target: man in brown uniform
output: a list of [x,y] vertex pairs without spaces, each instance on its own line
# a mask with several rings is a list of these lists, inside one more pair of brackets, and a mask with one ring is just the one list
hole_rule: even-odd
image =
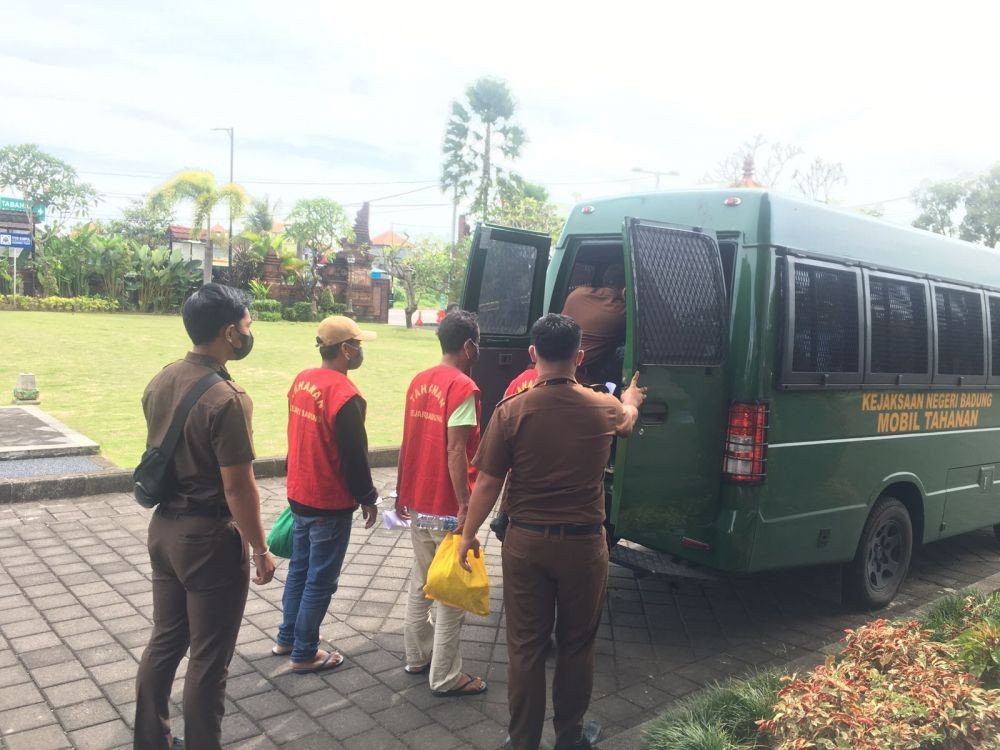
[[583,356],[580,327],[566,315],[548,314],[533,325],[529,353],[539,372],[536,386],[501,402],[493,415],[473,463],[480,472],[472,494],[458,557],[464,567],[469,549],[479,555],[478,530],[488,516],[509,470],[506,505],[511,521],[502,548],[504,604],[507,617],[509,732],[507,746],[515,750],[538,750],[546,709],[545,652],[555,622],[557,658],[553,686],[556,750],[586,749],[593,745],[583,733],[583,720],[592,691],[595,641],[606,591],[608,550],[604,535],[604,472],[614,437],[630,434],[645,396],[634,375],[620,402],[615,397],[587,389],[576,382],[573,375]]
[[187,750],[217,750],[220,746],[226,680],[247,598],[250,560],[255,566],[254,582],[262,586],[273,578],[275,564],[267,549],[259,509],[259,496],[252,468],[253,452],[251,424],[252,403],[244,390],[232,382],[224,363],[245,357],[252,349],[251,318],[242,293],[231,287],[209,284],[202,287],[185,302],[182,312],[184,325],[194,345],[186,357],[163,368],[146,387],[142,401],[148,428],[147,446],[161,445],[177,407],[194,385],[214,371],[220,377],[191,408],[174,453],[177,493],[160,504],[150,520],[148,536],[153,592],[153,632],[138,669],[134,745],[137,750],[165,750],[185,747],[185,741],[171,736],[168,703],[177,666],[190,645],[183,700]]
[[562,313],[573,318],[582,328],[582,347],[585,355],[576,376],[585,384],[603,383],[607,380],[619,381],[621,366],[615,360],[616,350],[625,343],[626,331],[625,278],[623,266],[610,266],[605,272],[600,286],[581,286],[576,288],[567,296]]

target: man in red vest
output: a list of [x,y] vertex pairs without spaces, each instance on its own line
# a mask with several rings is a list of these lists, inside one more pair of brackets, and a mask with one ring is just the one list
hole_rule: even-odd
[[351,533],[352,517],[359,504],[368,529],[376,522],[378,494],[372,481],[367,455],[367,437],[364,424],[367,404],[346,373],[361,366],[364,357],[361,342],[375,339],[377,334],[361,330],[353,320],[342,316],[330,316],[320,323],[316,339],[323,365],[298,373],[289,391],[287,497],[294,519],[292,556],[289,562],[283,598],[283,618],[272,654],[289,656],[293,673],[313,673],[332,669],[343,663],[345,657],[333,650],[319,649],[319,627],[336,590]]
[[524,371],[512,380],[503,394],[503,398],[505,399],[529,389],[534,385],[538,378],[538,370],[533,366]]
[[[419,513],[438,517],[457,516],[459,529],[464,521],[475,473],[469,464],[479,445],[479,389],[468,374],[479,355],[479,328],[474,314],[458,309],[445,316],[437,330],[443,356],[440,364],[416,375],[407,391],[403,439],[399,456],[396,511],[403,520]],[[447,531],[420,527],[415,517],[411,529],[414,556],[404,630],[407,674],[428,674],[431,691],[437,697],[477,694],[486,690],[485,680],[463,673],[459,637],[466,612],[438,602],[432,625],[430,612],[433,602],[426,598],[423,591],[429,566]]]

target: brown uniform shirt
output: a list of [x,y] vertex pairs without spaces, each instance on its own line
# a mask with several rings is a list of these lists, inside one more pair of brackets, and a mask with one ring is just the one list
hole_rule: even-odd
[[527,523],[587,525],[603,522],[605,515],[603,478],[614,436],[622,431],[628,416],[619,400],[608,394],[594,392],[572,381],[557,381],[540,381],[535,387],[500,402],[492,417],[472,464],[483,472],[501,479],[510,470],[505,508],[512,519]]
[[615,349],[624,343],[626,332],[626,313],[625,302],[621,295],[621,290],[617,289],[581,286],[573,290],[568,296],[564,304],[563,313],[573,318],[582,328],[582,337],[581,348],[586,352],[581,368],[593,370],[614,354]]
[[206,503],[226,503],[220,467],[250,463],[255,457],[252,441],[252,403],[246,392],[231,380],[227,371],[211,358],[189,352],[184,359],[164,367],[152,380],[144,391],[142,402],[147,424],[147,447],[160,445],[167,432],[177,406],[195,383],[214,369],[225,379],[207,390],[189,413],[174,455],[178,486],[178,496],[164,504],[169,510],[182,512]]

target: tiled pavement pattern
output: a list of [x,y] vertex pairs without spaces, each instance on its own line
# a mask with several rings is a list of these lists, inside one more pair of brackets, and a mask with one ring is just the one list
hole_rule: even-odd
[[[103,495],[68,501],[8,505],[0,511],[0,744],[8,750],[74,747],[95,750],[130,746],[135,668],[150,627],[151,599],[145,541],[147,515],[127,495]],[[424,679],[402,673],[402,620],[409,563],[408,536],[380,527],[368,533],[356,526],[341,582],[323,632],[348,658],[346,665],[322,677],[289,675],[285,660],[269,656],[270,641],[280,618],[281,583],[252,587],[229,684],[224,736],[227,747],[352,749],[409,748],[498,748],[506,720],[506,649],[496,542],[486,544],[487,559],[494,579],[494,615],[470,619],[463,632],[466,668],[488,678],[489,692],[476,698],[436,699],[430,695]],[[631,572],[612,565],[608,606],[600,633],[593,714],[605,721],[605,737],[649,719],[667,704],[708,681],[813,653],[865,618],[840,609],[838,576],[832,568],[776,573],[714,583],[677,583],[654,577],[636,579]],[[1000,570],[1000,549],[988,531],[930,546],[916,556],[914,573],[892,612],[896,616],[948,589],[966,585]],[[267,523],[283,508],[283,481],[267,480],[261,483]],[[381,487],[392,487],[394,470],[377,470]],[[182,733],[182,722],[175,706],[175,728]]]

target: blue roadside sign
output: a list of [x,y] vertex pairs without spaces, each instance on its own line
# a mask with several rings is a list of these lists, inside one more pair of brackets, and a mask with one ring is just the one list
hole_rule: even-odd
[[14,248],[31,249],[33,245],[31,234],[27,232],[0,230],[0,247],[9,248]]

